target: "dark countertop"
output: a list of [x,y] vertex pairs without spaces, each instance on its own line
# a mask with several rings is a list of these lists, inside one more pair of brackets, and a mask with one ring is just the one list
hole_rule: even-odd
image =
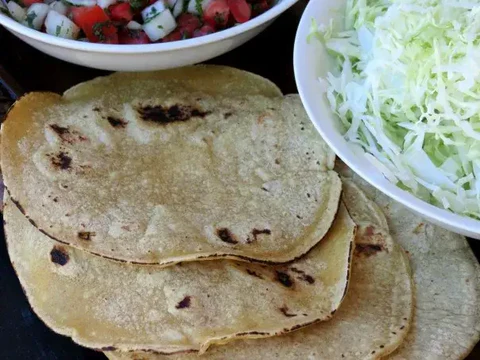
[[[87,360],[106,359],[102,354],[81,347],[75,344],[68,338],[53,333],[32,312],[8,259],[2,228],[0,244],[0,360]],[[228,65],[253,72],[268,78],[277,84],[285,94],[297,92],[294,79],[292,62],[294,37],[299,20],[307,1],[301,0],[271,25],[268,29],[248,43],[226,54],[207,62],[210,63]],[[11,75],[25,91],[51,91],[60,93],[78,83],[109,72],[86,68],[70,64],[50,57],[32,48],[14,37],[0,27],[0,65]],[[480,241],[470,240],[470,244],[478,259],[480,258]],[[478,345],[467,360],[480,360],[480,345]],[[7,95],[0,93],[0,115],[5,107]]]

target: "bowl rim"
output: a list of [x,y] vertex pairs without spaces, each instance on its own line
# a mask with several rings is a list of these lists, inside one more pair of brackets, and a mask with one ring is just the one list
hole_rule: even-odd
[[74,50],[102,53],[130,54],[154,53],[158,52],[179,50],[189,48],[193,48],[223,40],[230,38],[259,26],[266,22],[273,19],[295,4],[298,0],[278,0],[278,3],[264,13],[244,23],[231,28],[200,37],[166,43],[144,44],[108,44],[92,43],[75,40],[66,39],[54,36],[29,28],[4,14],[0,13],[0,25],[14,32],[43,43]]
[[[309,31],[312,18],[315,18],[315,14],[319,12],[318,7],[324,0],[318,0],[309,2],[303,13],[296,32],[293,57],[295,81],[304,107],[311,121],[326,143],[331,147],[338,157],[342,159],[352,170],[371,185],[385,194],[408,208],[425,217],[435,220],[437,223],[462,232],[466,235],[474,236],[480,240],[480,221],[475,219],[460,215],[438,207],[416,197],[412,194],[399,188],[390,182],[386,183],[379,183],[372,177],[369,174],[363,166],[356,163],[356,156],[352,153],[347,153],[342,150],[342,144],[333,139],[328,136],[328,131],[322,126],[322,122],[318,121],[315,108],[315,101],[309,93],[308,86],[308,77],[313,76],[306,65],[306,58],[304,50],[307,45],[307,35]],[[344,139],[345,146],[349,146]]]

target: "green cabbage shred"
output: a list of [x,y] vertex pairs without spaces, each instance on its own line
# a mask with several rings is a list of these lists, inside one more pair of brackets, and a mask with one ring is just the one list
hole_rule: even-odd
[[480,219],[480,0],[347,0],[346,11],[341,23],[317,24],[313,22],[309,38],[320,39],[335,59],[337,66],[322,81],[326,86],[326,96],[333,111],[342,123],[346,140],[363,147],[374,164],[378,166],[389,180],[424,200],[459,214]]

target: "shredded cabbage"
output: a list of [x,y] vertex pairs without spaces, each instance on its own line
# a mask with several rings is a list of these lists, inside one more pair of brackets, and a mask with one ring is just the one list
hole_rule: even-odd
[[[325,91],[332,109],[344,126],[346,139],[350,142],[362,146],[389,180],[419,197],[433,204],[463,215],[480,219],[480,0],[347,0],[344,24],[313,24],[310,36],[319,38],[335,58],[338,66],[321,82],[328,84]],[[338,31],[334,26],[344,28]]]

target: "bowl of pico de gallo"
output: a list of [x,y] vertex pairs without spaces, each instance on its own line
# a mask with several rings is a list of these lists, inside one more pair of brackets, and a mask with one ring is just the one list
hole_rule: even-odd
[[84,66],[113,71],[144,71],[164,69],[189,65],[204,61],[229,51],[246,42],[263,30],[298,0],[0,0],[0,24],[16,36],[40,51],[60,59]]

